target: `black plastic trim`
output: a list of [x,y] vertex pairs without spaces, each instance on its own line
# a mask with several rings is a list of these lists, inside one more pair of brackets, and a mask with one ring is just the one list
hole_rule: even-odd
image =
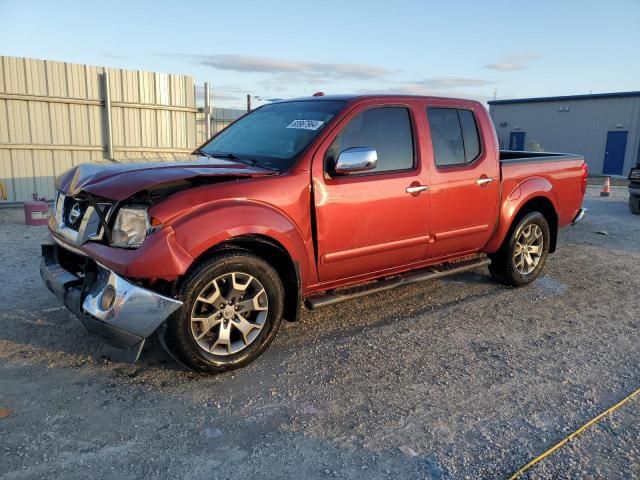
[[[582,155],[572,154],[541,152],[511,151],[509,150],[500,150],[500,163],[503,165],[514,165],[534,163],[559,162],[563,161],[578,160],[584,161],[584,157]],[[512,156],[514,157],[502,159],[503,155]]]
[[491,259],[484,257],[477,257],[469,260],[440,265],[410,272],[391,277],[381,279],[375,282],[363,285],[359,285],[341,290],[330,291],[324,294],[309,297],[305,299],[305,304],[308,309],[312,310],[361,297],[374,293],[392,289],[396,287],[438,278],[466,271],[491,264]]

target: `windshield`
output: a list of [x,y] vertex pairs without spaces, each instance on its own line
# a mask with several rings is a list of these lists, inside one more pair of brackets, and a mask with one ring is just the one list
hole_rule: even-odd
[[285,170],[290,167],[294,159],[326,126],[329,121],[339,112],[346,102],[329,100],[313,100],[309,101],[297,101],[269,104],[259,108],[232,124],[209,141],[199,152],[211,156],[220,156],[251,161],[257,165],[280,170]]

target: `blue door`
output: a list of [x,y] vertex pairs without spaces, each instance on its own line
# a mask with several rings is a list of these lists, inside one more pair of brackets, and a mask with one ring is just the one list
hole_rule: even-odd
[[603,175],[622,175],[623,171],[628,131],[608,131],[605,153],[603,168]]
[[518,151],[524,151],[525,139],[525,132],[510,132],[510,137],[509,150]]

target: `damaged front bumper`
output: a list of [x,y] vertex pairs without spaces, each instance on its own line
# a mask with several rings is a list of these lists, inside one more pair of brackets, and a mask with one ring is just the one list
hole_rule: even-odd
[[69,310],[75,314],[90,332],[100,336],[108,344],[118,349],[120,359],[131,361],[137,360],[147,338],[174,312],[182,306],[181,302],[135,285],[103,266],[87,258],[93,264],[90,270],[83,273],[71,271],[60,258],[69,255],[69,251],[62,251],[63,247],[56,245],[42,245],[42,258],[40,266],[40,274],[47,288],[59,298]]

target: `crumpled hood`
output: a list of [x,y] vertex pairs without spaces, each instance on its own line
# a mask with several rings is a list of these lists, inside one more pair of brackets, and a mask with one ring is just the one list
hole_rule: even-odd
[[149,188],[170,182],[198,177],[229,177],[233,178],[274,175],[274,171],[246,165],[225,160],[202,157],[198,160],[185,162],[162,162],[95,164],[81,164],[65,172],[57,179],[56,188],[65,193],[74,196],[83,192],[118,201],[124,200],[136,193]]

